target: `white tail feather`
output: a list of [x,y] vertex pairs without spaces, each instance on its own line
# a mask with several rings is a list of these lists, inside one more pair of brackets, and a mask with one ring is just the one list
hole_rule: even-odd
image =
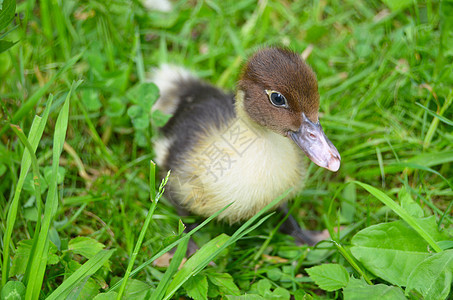
[[167,114],[173,114],[175,111],[180,101],[178,90],[178,86],[181,82],[189,80],[196,77],[189,71],[181,67],[165,64],[164,64],[159,68],[153,69],[148,81],[155,83],[159,89],[160,93],[160,96],[156,103],[153,105],[152,110],[159,110]]

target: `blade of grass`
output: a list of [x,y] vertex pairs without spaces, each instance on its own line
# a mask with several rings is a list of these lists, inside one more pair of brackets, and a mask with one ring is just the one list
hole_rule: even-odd
[[[183,267],[178,271],[177,268],[173,274],[177,271],[177,274],[173,278],[173,280],[166,285],[165,288],[171,290],[174,285],[180,286],[191,277],[192,272],[196,269],[198,265],[204,261],[210,258],[218,248],[222,246],[227,242],[230,237],[225,234],[220,234],[220,235],[211,240],[202,247],[203,248],[198,249],[196,253],[184,263]],[[153,293],[152,300],[160,300],[165,294],[161,294],[156,297],[155,298]]]
[[[163,298],[168,287],[171,283],[172,276],[177,272],[180,265],[186,253],[190,237],[185,236],[185,238],[179,245],[171,260],[171,262],[165,273],[163,277],[160,281],[156,289],[152,295],[150,299],[153,300],[159,300]],[[186,266],[186,264],[183,265]]]
[[[290,189],[270,203],[256,214],[250,219],[241,226],[231,237],[214,252],[209,255],[202,261],[191,271],[189,275],[181,277],[177,277],[179,273],[176,274],[170,286],[167,291],[166,295],[164,299],[170,299],[173,295],[191,276],[195,276],[197,274],[202,270],[225,249],[232,244],[258,227],[274,213],[272,213],[262,218],[258,222],[257,219],[259,218],[266,212],[270,209],[274,207],[283,199],[288,195],[291,190]],[[257,221],[253,226],[252,224],[256,221]]]
[[99,31],[101,34],[100,38],[103,40],[104,50],[106,54],[108,65],[110,69],[114,70],[115,68],[115,58],[114,51],[115,47],[113,46],[112,37],[112,32],[115,28],[111,28],[108,24],[110,23],[108,19],[108,15],[103,15],[99,20]]
[[[87,203],[83,203],[80,207],[81,208],[78,208],[76,212],[72,214],[71,218],[62,226],[58,228],[56,228],[60,231],[64,230],[66,228],[72,224],[85,209],[88,204]],[[66,202],[65,203],[66,205]]]
[[377,145],[376,150],[376,154],[380,170],[381,174],[381,177],[382,187],[385,188],[385,171],[384,164],[381,151],[379,147]]
[[[449,216],[448,212],[451,211],[451,206],[453,201],[450,201],[449,207],[445,212],[440,209],[437,207],[420,193],[419,189],[415,189],[408,184],[407,184],[402,181],[402,183],[406,185],[406,189],[411,191],[411,193],[416,195],[422,202],[435,212],[440,215],[445,215],[445,217],[443,221],[446,220],[449,224],[453,224],[453,219]],[[440,226],[438,226],[438,229],[441,230]],[[443,224],[442,223],[441,224],[439,220],[439,225]]]
[[30,254],[31,258],[30,274],[34,275],[29,277],[25,298],[26,299],[38,299],[41,289],[47,261],[47,250],[49,246],[49,239],[48,234],[52,220],[58,208],[57,187],[57,181],[56,177],[58,172],[60,157],[62,151],[67,129],[69,114],[69,107],[71,94],[76,89],[80,82],[72,84],[71,88],[67,96],[64,104],[58,116],[55,127],[53,147],[52,173],[47,196],[45,205],[44,216],[36,247]]
[[[32,146],[28,141],[26,137],[20,128],[16,125],[11,125],[12,130],[14,131],[21,141],[25,146],[31,156],[33,177],[34,183],[34,192],[36,200],[37,210],[37,215],[41,216],[42,212],[42,208],[41,191],[39,171],[37,159]],[[33,238],[33,243],[32,250],[36,245],[38,233],[40,229],[41,223],[41,218],[38,217],[35,227]],[[27,265],[27,269],[29,269],[31,264],[29,263],[31,256],[29,256]],[[29,274],[26,270],[24,280],[26,282]]]
[[[441,174],[435,170],[431,168],[423,166],[413,163],[400,163],[396,164],[398,165],[414,169],[418,169],[426,171],[433,173],[437,175],[443,180],[447,183],[451,190],[453,190],[453,183],[451,182]],[[443,214],[439,221],[438,228],[440,229],[441,226],[445,218],[451,211],[453,204],[453,200],[452,202],[451,200],[449,205]]]
[[50,4],[50,0],[40,0],[40,13],[43,31],[44,34],[48,40],[49,41],[53,40],[52,39],[52,32],[53,32],[51,23],[50,10],[49,11]]
[[[29,111],[33,109],[33,108],[39,100],[47,91],[50,87],[53,82],[58,78],[60,78],[61,74],[65,72],[66,70],[70,68],[80,59],[84,52],[82,52],[70,59],[63,67],[59,69],[57,73],[54,74],[46,84],[37,91],[24,103],[21,106],[13,116],[12,123],[16,123],[24,117]],[[0,131],[0,135],[3,134],[4,130]]]
[[453,101],[453,93],[451,90],[450,92],[442,107],[438,110],[438,114],[430,110],[426,107],[418,103],[415,103],[419,106],[423,108],[423,109],[434,117],[429,127],[427,132],[423,143],[424,149],[428,148],[435,133],[438,127],[439,121],[441,121],[451,126],[453,126],[453,122],[442,116],[444,113],[452,103]]
[[125,172],[129,169],[135,166],[140,164],[144,161],[146,160],[150,160],[153,156],[152,154],[146,154],[134,160],[129,162],[123,166],[119,168],[117,172],[114,174],[113,178],[116,179],[120,178],[123,174]]
[[0,32],[4,30],[10,23],[14,18],[16,9],[16,1],[12,0],[4,0],[6,1],[2,1],[2,4],[0,14]]
[[295,207],[296,206],[292,206],[291,208],[280,221],[270,233],[269,235],[261,246],[260,248],[255,254],[252,260],[253,261],[257,261],[261,256],[267,248],[273,238],[282,225],[288,218],[292,213]]
[[340,226],[337,226],[338,230],[337,233],[334,229],[334,226],[330,220],[333,213],[334,207],[335,199],[337,199],[339,194],[341,193],[346,186],[347,185],[341,185],[336,191],[333,197],[331,198],[329,206],[327,212],[324,214],[323,219],[325,223],[326,226],[325,226],[329,233],[329,235],[333,240],[338,242],[339,244],[340,238]]
[[269,1],[265,0],[263,1],[259,1],[257,6],[251,17],[248,18],[246,23],[242,26],[240,33],[242,37],[243,40],[248,40],[255,34],[250,34],[256,27],[256,25],[261,16],[262,16],[265,9]]
[[[167,246],[160,251],[156,254],[150,259],[142,264],[133,271],[131,273],[129,277],[129,278],[134,276],[137,273],[150,264],[155,260],[181,243],[188,235],[189,237],[192,235],[211,221],[219,215],[229,207],[232,203],[231,203],[225,207],[214,214],[208,218],[199,225],[184,236]],[[116,284],[112,286],[111,291],[117,288],[122,284],[123,279],[119,280]]]
[[138,26],[136,26],[135,29],[135,58],[135,62],[137,71],[137,75],[139,79],[139,82],[144,82],[146,79],[145,70],[140,40],[140,31]]
[[453,183],[451,182],[441,174],[435,170],[426,166],[424,166],[414,163],[404,162],[400,162],[402,163],[396,163],[391,165],[393,165],[400,166],[406,168],[417,169],[427,171],[437,175],[443,180],[444,180],[449,187],[453,190]]
[[349,253],[341,244],[334,240],[332,240],[332,241],[336,247],[343,256],[349,263],[365,280],[369,285],[373,285],[372,281],[370,280],[364,271],[360,267],[356,262],[352,255],[349,254]]
[[86,262],[71,275],[54,291],[45,300],[67,299],[71,292],[77,285],[88,277],[93,275],[96,271],[100,269],[116,250],[112,249],[110,250],[101,250],[94,256]]
[[[339,217],[337,217],[338,223],[337,227],[339,231],[335,232],[335,231],[329,217],[332,213],[334,208],[334,203],[338,196],[343,190],[347,185],[341,185],[336,191],[330,202],[328,211],[323,217],[324,221],[329,232],[331,238],[330,242],[331,242],[335,245],[337,249],[349,263],[365,280],[368,284],[373,285],[373,284],[366,274],[362,269],[357,263],[353,257],[341,244],[341,233],[339,221]],[[364,220],[360,221],[364,223]],[[359,224],[355,224],[356,227]]]
[[53,18],[55,21],[55,26],[57,30],[58,45],[60,48],[62,53],[65,60],[69,59],[70,53],[70,49],[71,49],[65,24],[66,24],[65,19],[63,15],[63,7],[60,6],[60,2],[63,6],[65,3],[55,0],[51,0],[51,4],[52,8]]
[[416,220],[399,205],[383,192],[367,184],[357,181],[351,181],[359,185],[391,209],[407,223],[431,246],[434,251],[438,252],[442,252],[442,250],[437,244],[431,236],[418,224]]
[[119,291],[118,292],[117,299],[120,300],[124,293],[127,283],[130,274],[133,266],[142,244],[149,226],[151,220],[158,202],[163,194],[165,190],[165,186],[168,181],[170,175],[170,171],[168,172],[166,177],[163,179],[156,197],[155,184],[155,170],[156,166],[154,162],[150,160],[150,183],[149,181],[150,189],[150,196],[151,206],[148,212],[144,223],[140,232],[139,237],[136,243],[132,254]]
[[[253,222],[251,222],[245,226],[244,225],[236,231],[234,235],[229,238],[225,243],[218,247],[216,251],[211,253],[209,256],[205,257],[203,261],[199,262],[199,264],[186,276],[179,277],[177,272],[170,286],[164,299],[170,299],[174,294],[188,279],[197,274],[201,271],[216,257],[224,250],[229,246],[246,235],[250,232],[254,230],[267,220],[267,219],[275,213],[271,213],[261,219],[255,224],[249,228],[248,227]],[[263,213],[268,210],[263,209]],[[277,203],[281,200],[282,199],[278,199]],[[272,206],[268,207],[271,208]]]
[[331,89],[327,92],[324,95],[325,98],[331,97],[336,94],[345,90],[350,86],[362,80],[366,77],[371,73],[375,71],[376,67],[378,66],[377,61],[374,64],[353,76],[343,81],[340,85],[336,87]]
[[[18,182],[16,186],[13,200],[8,211],[5,233],[3,239],[4,243],[3,248],[3,259],[2,278],[1,287],[5,284],[9,276],[9,251],[12,233],[16,219],[20,196],[25,178],[29,170],[31,163],[31,157],[29,151],[24,151],[21,162],[21,169]],[[28,138],[33,150],[33,154],[36,151],[38,144],[41,139],[49,113],[51,105],[54,97],[51,95],[48,100],[42,117],[36,116],[33,121]]]
[[231,74],[235,72],[240,66],[244,58],[240,56],[236,56],[236,57],[232,64],[222,73],[217,82],[217,85],[221,87],[224,87],[229,77],[231,77]]
[[[403,163],[414,164],[426,167],[430,167],[434,166],[448,163],[453,161],[453,150],[445,150],[447,151],[428,153],[423,153],[415,156],[403,161]],[[385,166],[385,172],[387,175],[392,174],[403,171],[404,167],[398,162],[392,162]],[[380,174],[380,169],[371,167],[372,168],[365,169],[360,172],[362,176],[374,176]]]
[[84,116],[86,122],[90,130],[90,133],[94,141],[100,148],[100,149],[104,155],[103,157],[112,169],[116,172],[118,168],[114,163],[115,160],[112,157],[112,152],[104,143],[98,133],[85,108],[82,104],[81,101],[76,101],[78,107],[82,112]]
[[[440,115],[429,109],[421,104],[417,102],[418,103],[414,103],[424,109],[425,111],[434,117],[438,118],[439,120],[448,125],[453,126],[453,121],[446,118]],[[446,102],[443,107],[444,109],[444,107],[448,108],[448,107],[451,103],[451,101],[449,101],[449,103]],[[451,99],[453,99],[453,97],[448,98]],[[446,110],[445,108],[444,112]]]

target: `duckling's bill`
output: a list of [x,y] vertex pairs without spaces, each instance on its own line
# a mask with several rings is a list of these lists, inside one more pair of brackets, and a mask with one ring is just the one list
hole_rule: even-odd
[[314,123],[303,114],[303,119],[302,124],[297,131],[289,131],[288,135],[304,152],[313,162],[319,166],[334,172],[339,170],[341,157],[337,149],[327,137],[324,132],[319,121]]

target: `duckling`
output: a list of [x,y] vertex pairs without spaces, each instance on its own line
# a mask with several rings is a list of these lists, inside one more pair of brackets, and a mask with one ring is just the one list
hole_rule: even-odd
[[[303,189],[307,171],[306,156],[317,165],[334,172],[340,168],[340,154],[324,133],[318,118],[319,96],[316,77],[313,71],[296,53],[284,48],[274,47],[259,50],[249,58],[242,70],[235,95],[227,93],[201,80],[185,69],[167,65],[155,70],[152,80],[160,89],[160,97],[153,107],[173,116],[160,130],[161,137],[155,142],[156,163],[164,170],[171,169],[172,173],[167,184],[167,197],[179,206],[197,215],[208,217],[232,202],[231,206],[219,215],[218,219],[233,223],[247,220],[287,190],[293,189],[284,201],[288,200]],[[295,220],[290,219],[289,225],[294,232]],[[309,243],[314,242],[302,234],[301,239]]]

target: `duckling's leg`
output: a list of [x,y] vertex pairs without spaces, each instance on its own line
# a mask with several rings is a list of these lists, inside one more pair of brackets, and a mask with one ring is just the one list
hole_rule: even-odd
[[[280,230],[282,232],[293,236],[298,244],[306,244],[310,246],[314,246],[319,242],[330,237],[324,232],[320,231],[316,231],[306,230],[302,229],[292,215],[289,215],[285,222],[281,225]],[[282,213],[288,214],[288,209],[286,205],[284,205],[279,208]]]

